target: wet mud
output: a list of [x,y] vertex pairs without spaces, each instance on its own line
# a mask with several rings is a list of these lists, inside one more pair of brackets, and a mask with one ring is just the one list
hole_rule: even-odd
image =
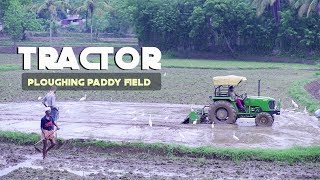
[[[320,145],[320,124],[318,119],[314,117],[304,113],[287,110],[282,110],[281,115],[275,117],[275,121],[272,127],[256,127],[253,119],[238,119],[237,123],[233,125],[214,125],[214,127],[210,124],[180,124],[187,115],[191,108],[201,107],[202,106],[175,104],[143,103],[132,103],[88,101],[81,102],[59,102],[60,117],[58,123],[61,129],[57,133],[57,137],[65,139],[95,139],[115,141],[145,142],[150,143],[157,142],[181,144],[192,146],[201,146],[206,145],[220,147],[240,147],[253,148],[257,147],[266,148],[286,148],[298,145],[301,146]],[[40,102],[27,102],[23,103],[0,103],[0,129],[3,130],[40,133],[40,120],[43,115],[44,108]]]
[[133,153],[109,152],[96,152],[90,149],[72,148],[62,148],[50,151],[46,159],[42,161],[40,153],[35,153],[32,146],[19,146],[11,144],[1,143],[0,148],[2,153],[0,157],[3,157],[3,154],[20,155],[22,159],[17,165],[5,165],[6,168],[0,168],[0,180],[9,179],[227,179],[316,179],[320,177],[320,171],[319,173],[320,163],[291,164],[276,162],[250,161],[237,162],[226,160],[222,160],[198,158],[184,158],[165,156],[155,156],[143,153],[137,154]]

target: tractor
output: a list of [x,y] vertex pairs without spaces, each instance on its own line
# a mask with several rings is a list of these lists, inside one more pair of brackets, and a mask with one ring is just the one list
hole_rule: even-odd
[[186,124],[191,123],[195,124],[198,123],[204,123],[227,124],[234,124],[238,118],[255,118],[255,124],[258,126],[272,126],[274,119],[274,115],[280,115],[280,101],[276,102],[274,98],[260,96],[260,79],[258,85],[258,96],[249,96],[245,93],[240,96],[238,96],[241,100],[244,106],[240,110],[239,105],[235,99],[230,95],[230,87],[234,87],[239,85],[242,82],[247,80],[245,77],[230,75],[228,76],[218,76],[213,78],[214,90],[214,95],[209,97],[212,102],[211,104],[199,109],[192,109],[188,116],[182,123]]

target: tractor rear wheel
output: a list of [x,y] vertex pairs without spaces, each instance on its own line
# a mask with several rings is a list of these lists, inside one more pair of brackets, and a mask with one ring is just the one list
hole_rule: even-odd
[[209,117],[210,121],[215,123],[218,124],[234,124],[236,121],[237,117],[236,112],[233,106],[230,102],[226,101],[217,101],[210,105],[209,113]]
[[274,122],[274,118],[270,114],[265,112],[262,112],[258,114],[255,119],[255,122],[257,126],[272,126],[273,122]]

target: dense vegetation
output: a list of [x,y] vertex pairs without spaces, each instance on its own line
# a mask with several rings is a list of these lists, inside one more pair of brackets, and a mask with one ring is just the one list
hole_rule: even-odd
[[[57,29],[53,20],[65,17],[69,14],[80,14],[86,21],[86,27],[82,30],[96,35],[100,32],[109,32],[118,35],[125,34],[133,31],[138,36],[140,46],[157,46],[163,50],[182,51],[207,51],[229,53],[235,55],[239,53],[261,54],[292,54],[306,56],[316,56],[320,49],[320,20],[318,12],[320,5],[319,1],[313,0],[286,0],[282,1],[276,0],[240,0],[236,1],[228,0],[127,0],[120,1],[112,0],[86,0],[78,1],[74,0],[64,1],[42,0],[5,0],[0,2],[0,21],[4,22],[6,32],[15,40],[23,39],[25,30],[37,30],[42,29],[50,31],[50,38]],[[29,16],[26,22],[20,23],[14,23],[18,18]],[[38,17],[39,23],[34,23],[32,13]]]
[[132,22],[134,23],[139,40],[144,45],[150,45],[159,46],[164,49],[177,50],[198,50],[225,51],[235,53],[246,51],[250,53],[273,53],[277,54],[283,52],[305,53],[312,55],[319,50],[320,31],[319,27],[320,21],[318,14],[313,12],[308,17],[304,16],[298,16],[299,12],[287,3],[283,3],[281,8],[279,21],[274,16],[267,8],[261,16],[257,16],[256,10],[245,0],[234,1],[230,0],[204,0],[200,1],[184,0],[134,0],[130,5],[132,12]]

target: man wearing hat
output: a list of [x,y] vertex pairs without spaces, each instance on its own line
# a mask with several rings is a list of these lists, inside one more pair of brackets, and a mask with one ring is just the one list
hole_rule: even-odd
[[[57,128],[58,131],[59,129],[59,128],[56,124],[52,116],[50,116],[51,110],[51,108],[50,107],[46,107],[45,110],[45,115],[41,120],[41,138],[43,142],[43,159],[45,159],[47,152],[55,146],[54,133],[54,126],[58,127]],[[50,147],[47,150],[47,141],[48,139],[51,143]]]

